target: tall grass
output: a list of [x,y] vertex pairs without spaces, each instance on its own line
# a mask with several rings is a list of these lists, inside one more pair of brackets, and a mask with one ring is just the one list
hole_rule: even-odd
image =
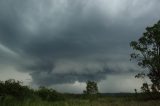
[[68,100],[60,101],[44,101],[40,99],[34,99],[36,100],[30,99],[26,99],[22,101],[16,100],[17,99],[10,97],[5,98],[3,101],[0,101],[0,106],[159,106],[160,104],[160,100],[156,100],[142,101],[138,101],[134,99],[131,97],[103,97],[92,100],[88,99],[84,99],[70,98],[66,99]]

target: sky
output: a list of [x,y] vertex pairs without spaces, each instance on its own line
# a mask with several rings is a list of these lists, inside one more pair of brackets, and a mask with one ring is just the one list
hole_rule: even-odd
[[143,81],[134,77],[139,72],[144,70],[140,68],[134,62],[130,61],[130,55],[132,51],[129,44],[131,41],[136,40],[141,37],[147,26],[151,26],[157,22],[160,18],[160,0],[0,0],[0,80],[14,79],[22,81],[26,84],[34,88],[41,86],[46,86],[55,89],[60,92],[78,93],[82,93],[86,86],[85,82],[89,80],[98,82],[99,92],[134,92],[134,88],[139,89]]

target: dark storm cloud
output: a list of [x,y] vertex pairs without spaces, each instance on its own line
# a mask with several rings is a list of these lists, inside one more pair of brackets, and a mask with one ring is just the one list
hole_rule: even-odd
[[[129,63],[129,42],[132,40],[137,38],[143,32],[145,27],[156,22],[160,17],[158,13],[160,9],[158,0],[151,1],[147,0],[138,1],[136,0],[131,1],[123,0],[121,2],[117,1],[117,7],[114,7],[115,4],[110,0],[101,0],[99,1],[85,0],[24,0],[0,0],[0,54],[5,59],[0,60],[1,64],[6,59],[6,65],[11,63],[20,71],[25,72],[29,72],[33,79],[33,83],[47,85],[63,83],[72,83],[76,81],[83,82],[87,80],[94,80],[99,81],[106,78],[106,74],[116,74],[126,72],[126,73],[135,72],[137,68]],[[106,3],[106,7],[102,4]]]
[[[88,74],[84,74],[70,73],[71,72],[64,74],[54,74],[53,72],[53,74],[50,72],[35,72],[31,74],[34,78],[34,82],[39,85],[45,85],[58,84],[73,83],[76,81],[83,82],[85,82],[89,80],[95,81],[99,81],[106,78],[106,72],[108,73],[109,70],[102,72],[98,72],[91,74],[93,73]],[[85,71],[87,71],[86,69]]]

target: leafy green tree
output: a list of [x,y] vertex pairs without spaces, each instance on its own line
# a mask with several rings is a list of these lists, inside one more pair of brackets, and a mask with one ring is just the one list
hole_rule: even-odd
[[[137,60],[136,61],[140,67],[144,68],[146,70],[145,75],[148,76],[151,81],[154,85],[154,86],[153,90],[155,88],[159,90],[158,91],[160,90],[160,21],[157,21],[159,22],[153,25],[154,26],[148,27],[146,28],[146,32],[142,34],[144,35],[141,37],[136,41],[132,41],[130,44],[134,51],[135,52],[131,54],[131,59]],[[143,88],[146,88],[146,84],[144,84],[145,87]]]
[[85,93],[90,94],[97,94],[98,92],[98,87],[96,82],[92,81],[87,81],[87,83],[85,84],[87,84]]

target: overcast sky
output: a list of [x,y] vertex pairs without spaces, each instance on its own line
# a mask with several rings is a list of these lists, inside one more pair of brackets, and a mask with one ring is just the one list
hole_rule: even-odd
[[88,80],[98,81],[99,92],[133,92],[135,88],[140,88],[142,81],[134,78],[134,77],[140,70],[136,64],[130,61],[130,54],[132,51],[129,45],[130,42],[139,38],[145,30],[146,26],[151,26],[160,19],[160,0],[0,0],[0,80],[4,80],[12,78],[23,81],[24,83],[34,87],[40,86],[41,85],[51,87],[62,92],[81,93],[85,88],[85,82]]

